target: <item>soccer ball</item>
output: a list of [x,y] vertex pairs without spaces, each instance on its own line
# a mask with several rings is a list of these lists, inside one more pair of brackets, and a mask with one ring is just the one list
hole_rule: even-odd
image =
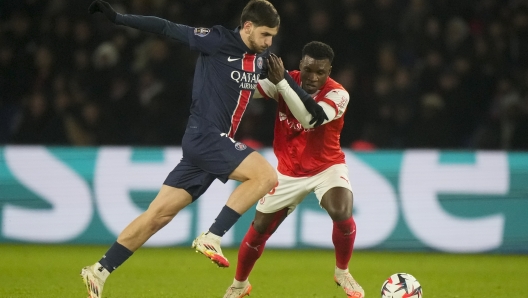
[[423,298],[422,289],[420,284],[415,277],[409,274],[405,273],[397,273],[390,276],[383,284],[381,290],[381,298]]

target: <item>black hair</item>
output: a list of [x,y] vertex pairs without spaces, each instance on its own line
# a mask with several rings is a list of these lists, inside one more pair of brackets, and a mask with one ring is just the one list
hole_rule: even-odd
[[332,62],[334,57],[334,53],[332,48],[328,45],[322,42],[317,41],[313,41],[308,43],[303,47],[302,52],[302,57],[304,58],[305,54],[317,60],[319,60],[328,59],[331,64]]
[[274,6],[270,2],[266,0],[252,0],[247,3],[242,12],[240,20],[240,24],[243,28],[245,22],[249,21],[253,23],[256,27],[264,26],[272,28],[278,27],[280,24],[280,18],[278,13]]

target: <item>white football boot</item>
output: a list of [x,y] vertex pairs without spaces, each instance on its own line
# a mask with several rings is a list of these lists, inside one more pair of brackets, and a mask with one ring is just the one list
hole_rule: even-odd
[[197,250],[195,251],[201,253],[211,260],[220,267],[225,268],[229,267],[229,261],[223,256],[220,244],[221,237],[208,232],[203,233],[194,240],[191,246]]
[[236,287],[235,285],[231,285],[227,290],[223,298],[241,298],[245,296],[249,296],[252,289],[251,283],[247,282],[248,283],[244,286],[240,287]]
[[94,265],[83,267],[80,274],[86,287],[90,298],[101,298],[106,278],[111,274],[99,263],[95,263]]
[[359,285],[348,271],[344,272],[341,270],[336,269],[336,273],[334,276],[334,280],[338,286],[340,286],[346,293],[347,297],[352,298],[365,298],[365,293],[362,287]]

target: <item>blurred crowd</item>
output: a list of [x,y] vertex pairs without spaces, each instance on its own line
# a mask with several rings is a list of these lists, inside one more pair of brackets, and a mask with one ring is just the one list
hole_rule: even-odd
[[[359,150],[419,148],[528,150],[528,2],[518,0],[337,0],[329,1],[307,0],[271,0],[281,14],[281,29],[271,49],[283,59],[287,69],[297,69],[303,45],[314,39],[332,45],[336,56],[331,76],[347,89],[351,97],[341,138],[342,146]],[[140,146],[179,145],[189,113],[193,73],[197,54],[173,40],[112,24],[101,15],[88,15],[87,8],[92,0],[2,0],[0,4],[0,144],[37,144],[86,146],[109,145],[135,145]],[[108,0],[119,13],[159,16],[174,22],[199,27],[219,25],[234,29],[238,24],[240,12],[247,1],[238,0]],[[250,102],[236,137],[255,147],[271,145],[276,104],[256,98]]]

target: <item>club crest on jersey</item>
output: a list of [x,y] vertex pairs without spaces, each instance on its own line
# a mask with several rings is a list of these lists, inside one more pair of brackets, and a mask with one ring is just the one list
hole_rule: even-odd
[[210,29],[209,28],[205,28],[201,27],[199,28],[195,28],[194,30],[194,34],[201,37],[204,37],[210,33]]
[[247,147],[246,145],[240,142],[236,142],[235,144],[235,148],[240,151],[242,151],[246,149]]
[[260,69],[262,69],[263,64],[263,60],[262,57],[259,57],[257,60],[257,67]]

